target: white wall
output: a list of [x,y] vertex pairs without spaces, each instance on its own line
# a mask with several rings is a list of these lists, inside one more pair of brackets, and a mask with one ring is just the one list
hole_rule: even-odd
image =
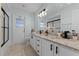
[[61,31],[70,30],[71,30],[72,18],[72,12],[69,8],[72,6],[65,8],[61,13]]
[[79,23],[78,25],[79,19],[79,15],[78,17],[79,13],[79,4],[73,4],[69,6],[62,11],[61,16],[61,30],[65,31],[63,30],[70,30],[68,31],[75,30],[78,32],[79,32]]
[[72,29],[75,30],[77,30],[75,31],[79,33],[79,9],[76,9],[72,11]]
[[35,19],[34,23],[35,22],[34,24],[35,26],[34,25],[35,31],[39,31],[40,30],[40,26],[41,18],[38,17],[34,15],[35,16],[34,21]]

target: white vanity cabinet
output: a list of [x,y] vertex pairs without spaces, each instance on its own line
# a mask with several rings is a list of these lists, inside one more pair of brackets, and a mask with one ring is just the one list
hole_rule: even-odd
[[41,56],[42,55],[41,50],[41,44],[42,46],[41,38],[37,37],[36,42],[36,52]]
[[[63,45],[53,41],[51,41],[47,39],[39,37],[40,36],[33,35],[33,37],[30,42],[31,45],[40,56],[79,56],[79,51],[73,48],[69,47],[65,45]],[[52,38],[52,40],[53,40],[53,39]]]
[[53,43],[45,39],[42,39],[42,56],[53,56],[54,51],[54,47]]

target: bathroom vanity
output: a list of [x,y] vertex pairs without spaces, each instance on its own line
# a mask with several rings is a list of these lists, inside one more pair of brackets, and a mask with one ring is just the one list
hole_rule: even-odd
[[61,37],[53,36],[50,35],[46,36],[43,34],[39,34],[35,32],[34,34],[33,32],[33,37],[30,41],[30,43],[31,45],[38,54],[38,55],[43,56],[79,56],[79,40],[75,40],[69,39],[70,40],[62,38]]

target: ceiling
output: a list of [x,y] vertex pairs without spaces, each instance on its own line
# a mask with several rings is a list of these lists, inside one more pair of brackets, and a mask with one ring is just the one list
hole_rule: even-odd
[[14,13],[15,11],[15,13],[18,12],[24,12],[24,13],[28,12],[29,13],[33,13],[37,11],[43,4],[39,3],[40,4],[36,3],[8,3],[5,5],[7,5],[9,10]]
[[[56,14],[62,11],[62,10],[72,4],[62,3],[53,3],[49,4],[51,3],[47,4],[47,7],[46,8],[48,9],[47,14],[44,18],[49,19],[49,18],[54,16]],[[59,16],[59,15],[58,14],[58,16]]]
[[[6,8],[9,9],[10,12],[15,13],[21,13],[22,12],[27,13],[25,12],[31,13],[35,13],[37,15],[43,8],[47,8],[48,9],[46,17],[49,16],[56,14],[58,12],[59,12],[64,8],[69,5],[71,4],[63,3],[5,3],[7,4],[3,4],[5,5],[9,8]],[[7,10],[7,11],[8,11],[9,10]]]

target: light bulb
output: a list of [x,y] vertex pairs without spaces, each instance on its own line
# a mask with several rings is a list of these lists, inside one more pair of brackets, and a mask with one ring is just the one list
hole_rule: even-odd
[[42,13],[42,16],[44,16],[44,10]]
[[45,12],[44,14],[46,15],[48,13]]
[[40,17],[42,17],[42,13],[40,13]]

